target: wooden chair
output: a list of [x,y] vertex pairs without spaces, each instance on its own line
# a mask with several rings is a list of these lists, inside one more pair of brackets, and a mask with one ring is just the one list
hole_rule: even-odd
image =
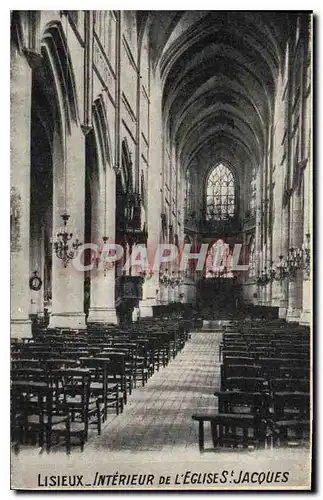
[[254,357],[248,356],[242,355],[244,356],[233,356],[232,354],[228,354],[224,353],[223,356],[223,364],[231,365],[235,364],[248,365],[256,365]]
[[45,382],[23,381],[16,380],[12,382],[11,389],[11,413],[12,436],[14,443],[15,451],[19,451],[19,445],[25,438],[30,439],[35,437],[41,447],[45,444],[48,452],[52,444],[52,436],[55,432],[58,436],[64,435],[65,439],[67,453],[70,453],[71,440],[70,423],[70,415],[65,405],[56,403],[54,406],[53,387],[48,386]]
[[229,390],[235,390],[245,392],[262,392],[266,390],[266,379],[262,377],[227,377],[226,382],[226,388]]
[[90,369],[91,377],[90,390],[90,394],[96,397],[101,397],[103,404],[103,419],[107,420],[108,408],[114,408],[117,415],[122,412],[124,403],[123,400],[124,396],[120,391],[118,382],[113,383],[108,378],[108,366],[111,362],[110,357],[100,358],[94,357],[96,358],[80,358],[81,367],[82,366]]
[[279,373],[279,377],[281,378],[302,379],[308,379],[310,374],[310,371],[308,367],[304,367],[294,368],[290,366],[280,366]]
[[216,392],[215,394],[219,399],[219,410],[217,411],[211,409],[193,414],[192,418],[199,422],[199,449],[202,453],[204,449],[204,422],[210,422],[213,445],[214,449],[242,446],[244,448],[250,445],[255,447],[264,446],[266,437],[266,424],[267,406],[266,395],[262,393],[250,393],[231,391]]
[[298,442],[309,437],[310,425],[310,394],[306,392],[295,392],[284,391],[282,392],[275,392],[273,395],[273,418],[272,422],[273,436],[273,446],[281,446],[288,445],[289,440],[295,440]]
[[[89,369],[79,368],[68,369],[55,371],[52,375],[56,390],[58,394],[58,398],[62,397],[62,400],[68,409],[71,416],[71,436],[76,435],[79,439],[81,443],[81,447],[83,450],[84,444],[88,437],[88,429],[90,424],[96,425],[98,434],[101,435],[101,411],[100,407],[102,400],[100,396],[95,396],[91,395],[90,390],[91,374]],[[76,429],[76,424],[81,424]]]
[[228,364],[227,364],[225,364],[221,370],[221,390],[225,390],[226,386],[226,379],[229,377],[249,377],[258,378],[261,374],[261,366],[259,365]]
[[310,392],[310,380],[305,378],[301,379],[297,378],[275,378],[270,381],[270,389],[273,393],[286,391],[291,392],[295,392],[299,391],[304,392]]

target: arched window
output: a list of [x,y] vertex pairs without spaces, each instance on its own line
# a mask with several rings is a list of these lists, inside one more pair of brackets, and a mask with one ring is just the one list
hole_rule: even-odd
[[234,217],[235,213],[235,182],[234,177],[230,169],[222,163],[213,168],[208,177],[206,188],[206,216],[207,220],[213,220],[222,221]]

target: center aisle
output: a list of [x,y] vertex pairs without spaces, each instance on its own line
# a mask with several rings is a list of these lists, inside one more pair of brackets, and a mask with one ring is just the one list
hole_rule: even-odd
[[175,447],[177,451],[193,447],[197,450],[198,437],[197,426],[191,417],[195,410],[212,406],[217,407],[217,400],[212,393],[219,389],[220,375],[220,365],[218,361],[219,343],[223,334],[212,332],[191,332],[191,338],[186,344],[183,350],[164,368],[154,374],[145,387],[137,386],[129,400],[122,414],[112,419],[104,429],[101,436],[94,436],[89,440],[85,450],[104,450],[113,452],[128,451],[136,452],[145,451],[164,451],[171,452]]
[[[84,484],[95,489],[108,488],[118,488],[118,478],[134,478],[134,482],[127,486],[136,488],[138,475],[144,478],[153,477],[153,482],[146,488],[186,489],[200,489],[201,485],[194,480],[198,476],[205,477],[208,472],[215,482],[204,486],[210,489],[214,489],[233,486],[229,480],[227,484],[221,484],[218,479],[224,470],[239,476],[241,470],[258,471],[289,471],[293,485],[302,486],[307,480],[311,465],[310,451],[297,448],[231,452],[206,452],[200,455],[198,447],[198,427],[196,422],[192,420],[192,414],[198,409],[213,407],[217,409],[217,399],[212,394],[219,389],[220,377],[220,364],[218,360],[218,348],[222,337],[221,332],[193,332],[185,347],[169,365],[154,374],[145,387],[137,387],[129,398],[123,413],[117,417],[111,416],[98,437],[94,430],[82,453],[79,446],[72,448],[71,454],[67,455],[61,446],[51,453],[40,453],[34,448],[23,449],[19,454],[11,456],[12,480],[18,488],[30,483],[35,485],[38,477],[45,474],[68,475],[81,474]],[[205,434],[206,443],[211,444],[211,433],[208,425]],[[259,489],[259,484],[248,484],[248,487]],[[237,484],[236,487],[245,489],[246,485]],[[169,477],[169,482],[165,484],[165,477]],[[29,465],[26,470],[26,459]],[[113,485],[112,478],[116,481]]]

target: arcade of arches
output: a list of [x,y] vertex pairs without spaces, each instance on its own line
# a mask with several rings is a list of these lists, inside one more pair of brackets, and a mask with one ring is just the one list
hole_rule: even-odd
[[[85,329],[89,323],[114,324],[131,320],[135,306],[141,317],[153,315],[156,308],[174,304],[190,304],[202,312],[216,315],[221,307],[214,301],[208,302],[203,290],[225,292],[231,300],[220,303],[227,313],[259,306],[275,310],[281,319],[309,325],[311,314],[311,264],[309,256],[312,235],[311,78],[311,15],[304,13],[185,11],[12,11],[11,19],[11,332],[13,337],[31,336],[33,321],[46,320],[52,328]],[[179,246],[183,241],[197,248],[207,243],[214,256],[221,245],[225,256],[213,266],[208,260],[202,272],[191,266],[182,274],[170,265],[168,271],[126,276],[123,267],[135,244],[171,243]],[[84,254],[91,272],[79,272],[71,261],[62,260],[63,245],[58,248],[57,233],[65,234],[63,214],[68,214],[67,227],[72,237],[66,244],[117,242],[125,251],[116,266],[96,267],[92,253]],[[231,264],[237,244],[241,250],[239,264],[247,265],[247,271],[235,272]],[[300,262],[300,253],[308,259]],[[236,293],[232,301],[232,286]]]

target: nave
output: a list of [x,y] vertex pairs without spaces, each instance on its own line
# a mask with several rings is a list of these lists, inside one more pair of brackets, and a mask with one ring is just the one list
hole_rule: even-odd
[[[310,454],[311,337],[313,256],[312,149],[312,70],[313,17],[311,11],[84,11],[11,11],[10,72],[11,188],[10,192],[11,266],[11,427],[14,485],[34,486],[39,469],[49,473],[84,470],[122,472],[148,462],[169,474],[183,464],[183,474],[208,463],[212,467],[253,466],[292,474],[285,486],[305,484]],[[292,469],[296,458],[300,467]]]

